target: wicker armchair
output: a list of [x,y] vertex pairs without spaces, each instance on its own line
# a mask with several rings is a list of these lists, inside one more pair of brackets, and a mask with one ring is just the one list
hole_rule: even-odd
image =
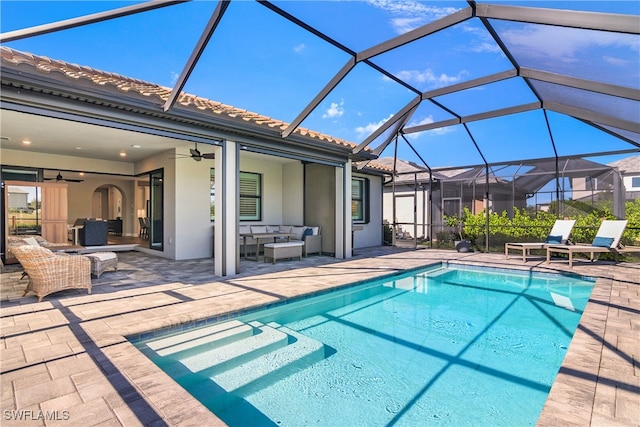
[[24,292],[23,297],[30,291],[35,292],[38,297],[38,302],[42,301],[43,297],[51,293],[67,289],[87,288],[89,295],[91,291],[91,263],[88,257],[80,255],[57,254],[44,247],[31,245],[13,247],[13,253],[28,275],[29,282]]

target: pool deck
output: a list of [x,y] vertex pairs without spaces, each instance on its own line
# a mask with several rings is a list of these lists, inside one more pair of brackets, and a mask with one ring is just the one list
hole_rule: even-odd
[[47,296],[40,304],[34,295],[21,296],[26,280],[20,281],[21,269],[7,265],[0,277],[0,324],[1,328],[0,371],[2,426],[22,425],[105,426],[211,426],[223,424],[129,343],[125,336],[181,325],[263,304],[339,286],[441,261],[551,272],[568,271],[597,278],[594,290],[538,422],[539,426],[639,426],[640,420],[640,265],[628,263],[576,262],[572,270],[561,260],[546,265],[541,257],[524,262],[517,255],[507,261],[503,255],[434,250],[404,250],[398,248],[382,247],[357,250],[357,256],[347,261],[324,256],[314,256],[298,261],[280,261],[275,264],[242,260],[240,275],[223,278],[212,276],[212,260],[171,261],[137,252],[119,252],[119,272],[106,271],[99,279],[93,279],[93,292],[69,290]]

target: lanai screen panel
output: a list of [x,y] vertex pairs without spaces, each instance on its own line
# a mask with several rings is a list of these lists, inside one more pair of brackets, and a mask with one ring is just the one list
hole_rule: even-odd
[[[15,49],[101,71],[118,74],[171,88],[182,69],[215,7],[215,2],[204,1],[178,4],[41,35],[2,44]],[[2,3],[1,26],[3,32],[41,24],[51,23],[59,19],[75,18],[88,13],[95,13],[128,6],[137,2],[48,1],[42,2],[20,1]],[[157,101],[152,97],[148,97],[151,102]]]
[[640,39],[639,35],[548,25],[519,23],[489,20],[508,49],[520,66],[588,80],[634,88],[638,88],[640,80],[640,58],[638,54],[640,47]]

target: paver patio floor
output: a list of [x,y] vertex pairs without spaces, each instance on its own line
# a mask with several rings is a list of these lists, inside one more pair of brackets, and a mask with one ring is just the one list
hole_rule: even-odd
[[57,425],[74,426],[123,425],[213,426],[223,424],[130,344],[125,336],[192,322],[295,296],[351,283],[441,261],[545,271],[569,271],[598,278],[594,290],[539,420],[538,425],[600,425],[638,426],[640,420],[640,265],[631,263],[579,262],[570,271],[566,262],[543,263],[542,259],[532,259],[524,263],[516,257],[507,261],[504,255],[433,250],[403,250],[398,248],[380,247],[359,250],[353,259],[343,260],[317,255],[298,261],[271,263],[241,261],[241,274],[223,278],[213,276],[213,260],[172,261],[133,251],[119,253],[120,263],[118,272],[107,271],[98,279],[92,279],[93,291],[69,290],[47,296],[40,304],[34,295],[21,297],[25,284],[18,266],[7,266],[1,274],[0,315],[1,336],[0,355],[2,425]]

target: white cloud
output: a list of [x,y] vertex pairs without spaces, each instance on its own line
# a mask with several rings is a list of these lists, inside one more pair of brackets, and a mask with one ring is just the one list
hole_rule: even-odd
[[617,58],[609,56],[605,56],[601,59],[606,62],[613,65],[618,66],[625,66],[629,64],[629,61],[625,60],[621,58]]
[[175,85],[180,75],[177,73],[173,71],[170,72],[170,77],[171,85]]
[[376,123],[370,123],[364,126],[355,127],[357,128],[355,130],[361,138],[369,135],[393,117],[393,114],[390,114],[388,117],[383,119]]
[[473,42],[467,48],[467,50],[477,53],[501,53],[503,52],[487,31],[482,28],[470,25],[463,25],[462,28],[464,32],[473,34]]
[[453,7],[441,7],[430,5],[420,1],[408,0],[368,0],[369,4],[377,8],[396,16],[389,21],[391,25],[397,33],[402,34],[425,24],[433,21],[455,12],[460,9]]
[[[433,135],[440,136],[454,131],[456,129],[452,126],[447,126],[449,127],[444,127],[431,129],[427,131],[409,134],[406,135],[410,138],[416,139],[423,135]],[[433,116],[430,115],[418,121],[413,121],[406,125],[407,128],[434,123]]]
[[301,44],[295,45],[293,49],[295,53],[300,53],[304,50],[306,49],[306,45],[303,43],[299,43]]
[[425,84],[431,88],[437,88],[442,87],[456,83],[462,80],[468,73],[467,71],[463,70],[456,75],[452,76],[442,73],[438,75],[429,68],[421,71],[417,70],[404,70],[396,73],[396,77],[406,81],[421,84]]
[[330,118],[337,118],[341,117],[344,113],[344,100],[340,100],[342,101],[338,104],[339,103],[331,103],[330,107],[328,108],[322,116],[323,119]]
[[578,54],[584,52],[587,48],[596,47],[627,47],[637,53],[639,48],[637,39],[624,34],[602,32],[595,35],[584,31],[570,28],[535,25],[527,25],[523,29],[507,31],[503,34],[503,38],[508,46],[533,58],[549,58],[568,63],[575,62]]

